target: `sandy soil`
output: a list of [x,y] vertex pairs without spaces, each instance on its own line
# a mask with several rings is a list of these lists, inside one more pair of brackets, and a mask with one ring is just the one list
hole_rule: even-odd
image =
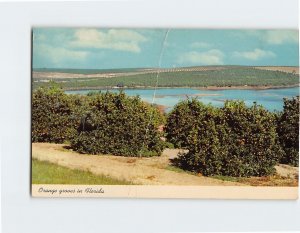
[[288,165],[282,164],[280,164],[276,166],[275,167],[277,174],[283,177],[288,178],[297,178],[299,173],[299,167],[293,167]]
[[179,150],[174,150],[166,149],[161,157],[140,158],[100,155],[91,155],[81,154],[65,149],[63,144],[36,143],[32,143],[32,157],[42,161],[47,161],[73,169],[87,170],[95,174],[101,174],[122,180],[126,180],[135,184],[154,185],[191,185],[214,186],[232,186],[243,185],[243,184],[236,182],[225,181],[201,176],[197,176],[168,170],[166,168],[169,164],[169,158],[173,158],[176,157]]
[[263,70],[276,71],[280,71],[288,73],[292,73],[299,74],[299,67],[295,67],[283,66],[259,66],[254,68]]

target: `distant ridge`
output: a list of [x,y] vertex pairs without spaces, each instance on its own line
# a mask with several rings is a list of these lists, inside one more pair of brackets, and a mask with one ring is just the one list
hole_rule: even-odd
[[172,72],[191,71],[189,72],[196,71],[200,71],[217,70],[237,68],[252,68],[265,70],[276,71],[280,71],[290,73],[294,73],[299,74],[299,66],[253,66],[231,65],[211,65],[207,66],[193,66],[185,67],[163,68],[128,68],[106,69],[85,69],[63,68],[33,68],[33,72],[46,72],[61,73],[80,74],[84,74],[117,73],[132,73],[139,72],[146,73],[167,72]]

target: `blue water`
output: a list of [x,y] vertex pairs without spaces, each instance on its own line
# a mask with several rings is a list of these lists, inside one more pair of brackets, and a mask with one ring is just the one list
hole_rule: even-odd
[[[157,89],[154,101],[155,104],[163,105],[167,107],[166,110],[167,112],[171,110],[180,100],[184,100],[188,97],[197,97],[202,102],[206,104],[210,103],[214,106],[220,107],[224,105],[224,100],[243,100],[247,106],[252,106],[254,101],[271,111],[281,111],[283,108],[283,98],[290,98],[299,95],[299,87],[294,87],[292,88],[273,89],[259,90],[200,90],[189,88],[171,88]],[[154,93],[155,89],[124,89],[125,93],[130,96],[134,96],[139,95],[141,99],[147,102],[152,103]],[[85,95],[90,92],[96,92],[101,90],[75,90],[73,91],[66,91],[66,93],[71,94],[80,94]],[[116,93],[120,91],[116,89],[112,89],[111,91]],[[100,91],[106,91],[105,89]]]

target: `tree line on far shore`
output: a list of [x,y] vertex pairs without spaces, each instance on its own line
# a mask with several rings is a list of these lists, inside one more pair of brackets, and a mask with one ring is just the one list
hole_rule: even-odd
[[[280,71],[263,70],[250,67],[227,67],[223,69],[191,71],[163,72],[160,73],[160,80],[158,84],[159,87],[205,87],[214,86],[218,87],[241,86],[263,87],[264,86],[286,86],[297,85],[299,82],[299,77],[297,74]],[[129,74],[125,76],[119,76],[111,78],[97,78],[93,77],[89,78],[71,78],[69,77],[56,79],[64,89],[85,89],[98,87],[109,88],[122,84],[122,85],[130,88],[139,87],[156,87],[156,80],[157,72],[153,73]],[[36,78],[33,83],[33,89],[44,86],[49,86],[49,82],[45,82],[46,78]]]
[[[271,112],[255,103],[251,107],[247,107],[243,101],[226,101],[223,107],[219,108],[204,104],[194,98],[184,100],[177,104],[169,114],[162,113],[153,105],[143,102],[138,96],[130,97],[121,92],[117,94],[109,92],[92,93],[86,96],[65,94],[63,90],[54,85],[34,90],[32,97],[32,142],[69,143],[72,149],[81,153],[94,154],[110,154],[114,155],[140,157],[159,156],[166,147],[184,148],[188,151],[172,161],[173,164],[183,169],[208,175],[249,176],[262,176],[274,173],[274,166],[279,163],[283,163],[298,166],[299,142],[299,96],[289,99],[284,99],[284,110],[280,112]],[[165,130],[158,130],[163,126]]]

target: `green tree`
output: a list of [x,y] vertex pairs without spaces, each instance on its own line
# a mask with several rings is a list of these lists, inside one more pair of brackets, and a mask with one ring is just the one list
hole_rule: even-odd
[[[201,173],[205,175],[253,176],[259,176],[271,174],[275,171],[274,167],[282,153],[281,149],[276,143],[277,133],[276,135],[275,116],[262,107],[255,104],[249,108],[242,102],[238,101],[227,101],[223,108],[217,108],[210,106],[203,105],[194,99],[185,101],[177,105],[167,120],[167,135],[171,135],[171,140],[176,139],[175,143],[179,143],[189,150],[186,154],[182,154],[179,158],[174,160],[174,164],[188,170]],[[185,116],[182,111],[186,111],[189,117]]]
[[76,122],[75,120],[72,101],[70,97],[64,93],[62,89],[55,85],[53,85],[48,87],[40,88],[34,91],[32,95],[32,142],[47,142],[62,143],[66,140],[68,140],[72,132],[72,128],[76,127]]
[[279,116],[278,123],[277,131],[279,136],[279,140],[281,145],[285,152],[281,159],[281,163],[292,164],[290,165],[299,166],[299,96],[289,99],[284,99],[284,108],[283,113]]
[[81,123],[76,134],[71,141],[71,145],[74,150],[84,153],[99,154],[97,153],[130,156],[148,156],[159,155],[162,151],[162,142],[160,139],[160,134],[157,129],[162,117],[157,109],[141,101],[140,97],[128,97],[123,92],[116,94],[109,92],[90,95],[87,101],[87,107],[81,119]]

